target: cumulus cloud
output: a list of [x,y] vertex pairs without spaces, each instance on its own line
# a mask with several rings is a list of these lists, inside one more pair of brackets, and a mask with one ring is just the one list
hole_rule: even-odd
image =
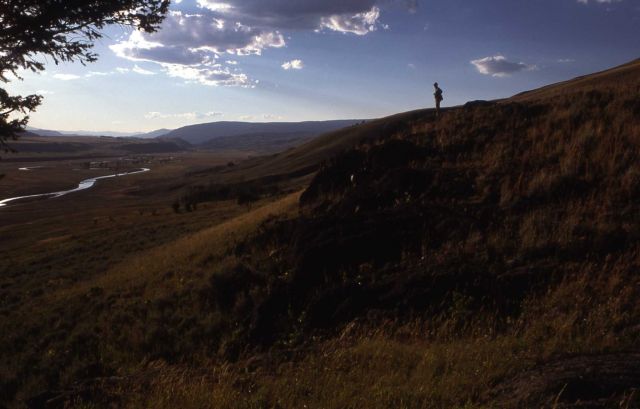
[[282,64],[282,68],[285,70],[300,70],[304,68],[304,64],[302,60],[296,59],[289,61]]
[[[337,31],[354,32],[354,25],[358,33],[366,31],[377,23],[379,15],[378,0],[316,0],[294,1],[272,0],[198,0],[198,5],[203,9],[218,13],[223,18],[241,21],[245,24],[252,27],[258,27],[268,30],[315,30],[325,28]],[[415,7],[415,1],[409,1],[407,4],[409,8]]]
[[247,75],[243,73],[231,71],[230,69],[219,64],[215,64],[210,66],[187,66],[179,64],[168,64],[164,63],[160,65],[165,69],[166,74],[171,77],[180,78],[189,82],[212,86],[230,86],[255,87],[256,82],[249,79]]
[[[135,30],[129,37],[111,46],[112,51],[120,57],[134,61],[153,62],[159,64],[168,75],[182,78],[186,76],[206,85],[218,85],[253,86],[253,82],[237,69],[232,72],[221,67],[220,62],[225,54],[234,56],[261,55],[265,50],[284,47],[286,43],[284,31],[336,32],[364,36],[382,27],[389,27],[380,22],[381,14],[380,4],[395,1],[405,3],[409,11],[416,11],[417,0],[307,0],[303,1],[267,0],[193,0],[191,8],[184,4],[189,2],[174,3],[174,8],[168,15],[159,31],[147,35]],[[236,59],[228,59],[227,65],[236,65]],[[298,69],[292,65],[289,69]]]
[[82,77],[77,75],[71,74],[55,74],[54,73],[53,78],[63,81],[69,81],[76,80],[82,78]]
[[231,71],[221,66],[217,61],[223,53],[239,55],[261,54],[265,48],[285,46],[284,36],[277,32],[263,32],[240,23],[230,24],[223,20],[205,14],[191,15],[174,10],[166,19],[162,30],[147,38],[138,31],[133,32],[127,39],[110,47],[117,56],[134,61],[144,61],[159,64],[167,75],[212,86],[240,86],[247,87],[255,85],[245,74]]
[[264,32],[239,23],[230,23],[207,14],[188,14],[178,11],[173,11],[166,18],[161,30],[156,33],[149,35],[150,39],[146,38],[140,31],[133,31],[129,38],[110,47],[116,55],[132,60],[146,60],[189,65],[201,63],[212,58],[217,54],[226,53],[242,55],[255,54],[260,54],[265,47],[284,47],[284,38],[278,32]]
[[495,56],[491,56],[471,61],[471,64],[475,66],[479,73],[496,77],[505,77],[517,72],[534,69],[536,67],[520,62],[516,62],[508,61],[503,55],[497,55]]
[[151,111],[144,115],[145,119],[182,119],[191,120],[211,118],[216,117],[224,115],[219,112],[207,112],[203,113],[193,112],[178,113],[168,114],[155,111]]
[[320,22],[320,27],[329,29],[337,32],[350,33],[362,36],[376,30],[378,21],[380,16],[380,9],[375,6],[368,11],[351,15],[332,15],[328,17],[323,17]]

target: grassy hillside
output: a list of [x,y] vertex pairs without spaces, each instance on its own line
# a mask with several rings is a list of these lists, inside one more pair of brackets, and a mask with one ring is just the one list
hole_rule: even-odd
[[166,139],[162,138],[149,140],[134,138],[98,137],[84,136],[38,136],[25,134],[16,141],[9,144],[14,153],[9,156],[3,157],[3,161],[15,162],[20,161],[48,161],[64,159],[72,160],[86,158],[103,158],[133,154],[148,154],[177,153],[188,151],[191,147],[188,143],[179,139]]
[[295,132],[293,133],[259,133],[219,137],[199,146],[202,149],[217,151],[238,150],[263,155],[281,152],[294,147],[305,143],[317,136],[315,133]]
[[345,150],[353,147],[362,141],[373,140],[398,131],[404,129],[415,120],[420,118],[431,117],[434,113],[430,110],[418,110],[392,116],[385,118],[368,121],[362,124],[348,126],[319,136],[304,144],[279,153],[264,157],[258,157],[242,162],[236,167],[222,171],[220,169],[214,168],[202,173],[216,181],[233,182],[265,178],[288,178],[312,175],[320,168],[321,164]]
[[[640,378],[640,278],[637,274],[640,254],[640,65],[636,62],[611,71],[491,103],[473,103],[447,110],[438,118],[430,110],[406,113],[330,133],[285,153],[191,174],[202,182],[200,210],[180,216],[193,217],[211,211],[211,223],[200,231],[177,234],[159,244],[130,252],[104,268],[63,281],[70,268],[54,252],[35,271],[3,264],[0,332],[10,335],[0,340],[0,396],[7,404],[52,407],[254,408],[387,408],[638,407]],[[273,183],[281,191],[258,195],[254,204],[238,205],[228,199],[251,184]],[[51,285],[35,281],[45,277]]]
[[327,132],[349,126],[359,122],[359,120],[336,120],[332,121],[285,122],[250,123],[252,122],[234,122],[224,121],[193,125],[188,126],[177,129],[165,134],[165,137],[172,138],[180,138],[192,144],[196,145],[203,144],[221,137],[231,137],[244,135],[257,134],[283,135],[297,133],[302,133],[316,136]]

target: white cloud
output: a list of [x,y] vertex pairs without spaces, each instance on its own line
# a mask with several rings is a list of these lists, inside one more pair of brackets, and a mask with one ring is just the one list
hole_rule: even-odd
[[109,72],[102,72],[92,71],[86,74],[85,73],[85,78],[89,78],[99,76],[108,76],[112,74]]
[[208,112],[202,113],[194,112],[178,113],[168,114],[155,111],[151,111],[144,115],[145,119],[182,119],[191,120],[211,118],[218,117],[223,115],[223,113],[217,112]]
[[509,61],[501,54],[471,61],[471,64],[475,66],[479,73],[496,77],[505,77],[517,72],[527,70],[532,70],[536,67],[520,62],[513,62]]
[[[378,5],[391,1],[401,2],[413,13],[416,9],[418,0],[316,0],[294,1],[272,0],[195,0],[197,9],[179,6],[174,2],[174,8],[167,16],[160,30],[150,35],[135,31],[128,37],[109,47],[117,56],[133,61],[153,62],[162,66],[164,72],[171,76],[196,80],[204,85],[239,85],[256,84],[238,70],[233,73],[227,72],[218,65],[224,54],[237,56],[260,55],[268,49],[285,47],[286,43],[283,31],[332,31],[362,36],[381,28],[389,27],[380,22],[381,10]],[[237,65],[236,59],[229,59],[227,65]]]
[[[388,0],[307,0],[303,1],[263,0],[197,0],[198,5],[203,9],[212,12],[222,19],[229,19],[233,21],[239,21],[250,27],[260,27],[267,31],[277,31],[293,29],[298,30],[318,30],[324,28],[357,34],[372,31],[372,26],[377,25],[380,11],[377,3],[388,3]],[[392,0],[404,2],[409,12],[415,12],[417,7],[417,0]]]
[[138,74],[145,75],[155,75],[155,73],[151,71],[143,69],[137,65],[135,65],[133,69],[131,71]]
[[208,66],[187,66],[179,64],[161,64],[168,76],[187,80],[188,82],[197,83],[210,86],[238,86],[247,88],[251,87],[255,87],[256,82],[249,79],[247,75],[242,73],[232,72],[228,67],[224,67],[219,64]]
[[199,7],[208,9],[214,11],[229,11],[233,8],[230,4],[216,1],[212,0],[197,0],[197,3]]
[[285,70],[300,70],[304,68],[304,64],[302,60],[296,59],[289,61],[282,64],[282,68]]
[[35,93],[35,94],[40,95],[53,95],[55,92],[47,90],[37,90]]
[[376,30],[378,21],[380,16],[380,9],[374,5],[370,10],[352,15],[334,15],[322,18],[320,22],[320,28],[327,28],[331,30],[346,33],[350,33],[358,35],[365,35]]
[[82,77],[77,75],[71,74],[55,74],[54,73],[53,78],[64,81],[69,81],[76,80],[82,78]]
[[117,55],[121,57],[127,57],[128,50],[133,49],[151,49],[163,46],[162,44],[151,42],[145,39],[143,35],[140,31],[133,31],[129,37],[126,41],[122,41],[113,45],[109,46],[112,51]]
[[284,37],[278,31],[266,31],[250,27],[241,23],[229,24],[224,20],[205,14],[188,14],[173,10],[167,17],[160,31],[149,35],[150,40],[138,31],[133,32],[129,38],[110,47],[114,53],[120,57],[135,61],[148,61],[190,65],[204,63],[215,59],[218,54],[228,53],[238,55],[261,54],[265,48],[279,48],[285,45]]
[[[210,86],[237,86],[250,87],[256,84],[247,75],[240,72],[232,72],[218,63],[219,55],[224,53],[236,55],[260,55],[265,48],[279,48],[285,45],[284,37],[278,32],[262,31],[239,23],[227,24],[224,20],[201,14],[187,14],[174,10],[167,17],[161,31],[152,35],[148,39],[138,32],[133,32],[129,38],[111,47],[116,55],[134,61],[145,61],[159,64],[168,76],[180,78]],[[134,72],[142,73],[141,71],[134,68]]]

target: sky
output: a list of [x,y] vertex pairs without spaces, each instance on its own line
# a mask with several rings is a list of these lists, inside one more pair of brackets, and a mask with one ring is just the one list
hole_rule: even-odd
[[538,87],[616,66],[640,57],[640,0],[174,0],[169,14],[158,33],[148,34],[121,27],[106,28],[105,37],[95,45],[100,61],[88,65],[48,63],[43,74],[23,73],[24,81],[13,80],[8,86],[10,92],[22,94],[39,93],[45,97],[43,104],[31,117],[31,127],[69,131],[94,131],[141,132],[213,121],[291,121],[375,118],[434,105],[432,84],[437,81],[444,91],[444,106],[460,105],[470,100],[503,98]]

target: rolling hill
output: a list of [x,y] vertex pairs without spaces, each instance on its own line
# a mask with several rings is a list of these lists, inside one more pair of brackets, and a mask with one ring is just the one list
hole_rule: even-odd
[[[55,137],[85,136],[94,137],[100,136],[145,139],[156,139],[182,141],[190,145],[195,145],[202,149],[217,151],[230,151],[261,155],[276,153],[302,144],[319,135],[363,122],[358,120],[337,120],[333,121],[303,122],[297,123],[259,123],[237,122],[219,122],[187,126],[175,130],[161,129],[147,133],[140,133],[128,134],[109,132],[61,132],[29,128],[29,132],[38,136]],[[171,149],[165,142],[164,148],[157,147],[162,150]],[[140,145],[132,149],[143,149]]]
[[[640,382],[640,279],[636,273],[640,244],[640,60],[616,68],[497,101],[477,101],[448,109],[438,118],[431,109],[405,113],[326,134],[292,150],[217,172],[241,184],[254,177],[256,192],[267,192],[264,186],[307,175],[297,215],[287,214],[262,224],[228,254],[235,260],[227,269],[213,271],[203,290],[223,315],[221,327],[232,328],[233,335],[220,341],[228,359],[247,359],[240,366],[298,344],[300,354],[285,374],[265,363],[251,380],[259,392],[245,399],[248,407],[268,395],[285,408],[303,401],[319,407],[346,407],[359,398],[369,407],[392,407],[403,401],[408,407],[634,407],[640,404],[633,391]],[[249,344],[265,354],[241,353]],[[206,197],[206,188],[190,198]]]
[[318,135],[338,129],[353,125],[362,121],[360,120],[338,120],[334,121],[325,121],[290,123],[283,122],[261,123],[237,122],[217,122],[187,126],[173,131],[164,136],[171,138],[180,138],[194,145],[199,145],[220,137],[230,137],[253,134],[283,135],[292,134]]
[[119,156],[129,154],[149,154],[185,152],[191,149],[191,145],[183,140],[172,138],[158,138],[148,139],[117,137],[102,137],[65,135],[59,136],[52,134],[48,136],[42,136],[29,133],[25,133],[16,141],[9,142],[10,147],[16,152],[10,156],[2,159],[6,161],[21,161],[29,157],[35,160],[57,160],[62,155],[71,158]]
[[[365,124],[342,128],[322,135],[289,151],[268,157],[252,159],[228,173],[239,174],[245,172],[256,177],[263,175],[297,174],[306,170],[311,173],[317,169],[321,163],[341,152],[362,143],[375,140],[387,135],[404,132],[414,124],[425,119],[432,119],[434,114],[433,109],[420,109],[369,121]],[[609,89],[617,90],[621,84],[634,84],[639,81],[640,71],[640,60],[635,60],[621,66],[591,75],[584,76],[538,89],[521,93],[510,98],[493,101],[473,101],[463,106],[444,108],[445,112],[450,111],[471,110],[482,105],[490,111],[492,107],[506,104],[547,101],[551,99],[565,97],[594,90]],[[640,112],[632,106],[633,112]]]
[[629,84],[632,86],[637,82],[640,68],[640,59],[636,59],[626,64],[600,72],[589,75],[578,77],[570,80],[540,88],[536,90],[528,91],[518,94],[507,101],[530,101],[555,98],[568,94],[574,94],[577,92],[584,92],[606,88],[615,88]]
[[[391,408],[580,408],[639,407],[640,371],[640,153],[640,61],[494,102],[478,101],[445,110],[438,118],[431,109],[408,112],[329,132],[289,151],[186,174],[158,194],[167,200],[166,212],[143,219],[143,208],[126,219],[111,218],[80,223],[87,231],[74,237],[56,228],[54,237],[0,264],[0,331],[8,336],[0,338],[0,400],[25,406],[204,408]],[[203,225],[197,230],[172,232],[168,225],[182,226],[195,220]],[[85,258],[81,252],[101,248],[100,254]],[[113,259],[110,245],[124,253]],[[147,237],[162,240],[145,245]]]
[[260,133],[246,134],[231,136],[222,136],[211,140],[198,146],[201,149],[217,151],[238,151],[254,153],[263,155],[281,152],[305,143],[317,136],[313,133],[299,132],[292,133]]
[[47,130],[30,127],[28,126],[25,130],[32,135],[43,136],[43,137],[52,136],[63,136],[64,134],[60,132],[56,131]]
[[145,133],[141,133],[130,135],[133,137],[145,139],[152,138],[157,138],[164,137],[173,130],[169,129],[163,128],[164,129],[160,129],[153,131]]

